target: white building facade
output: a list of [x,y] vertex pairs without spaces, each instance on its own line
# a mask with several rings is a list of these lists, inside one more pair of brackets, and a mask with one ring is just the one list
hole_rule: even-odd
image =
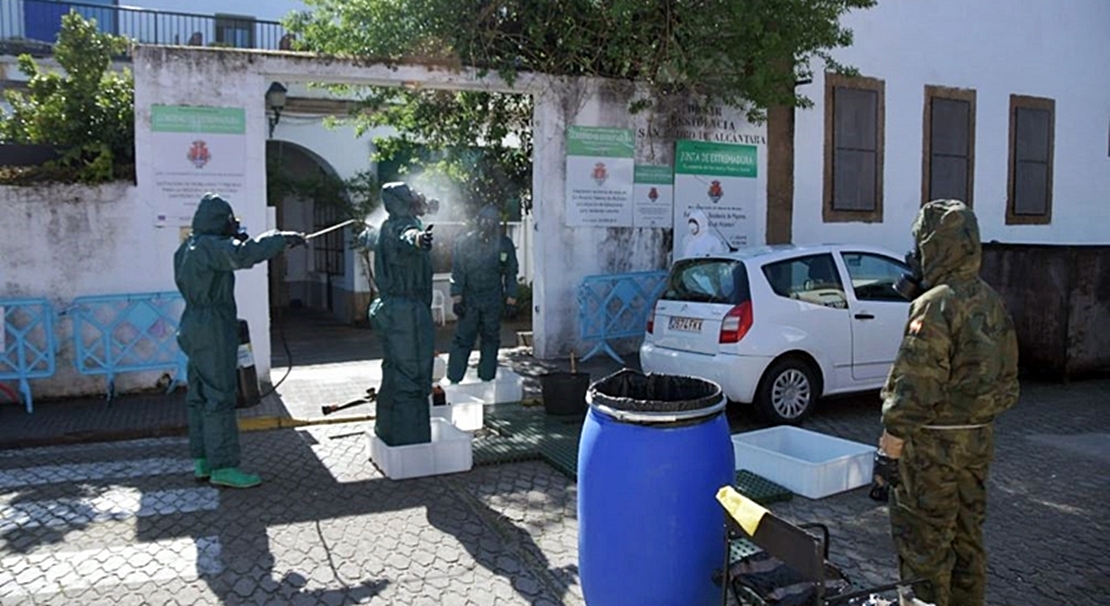
[[1110,244],[1110,75],[1110,4],[1102,0],[1076,0],[1063,4],[1049,0],[1035,0],[1017,5],[1001,0],[935,0],[921,2],[879,2],[875,8],[847,16],[844,23],[855,31],[855,45],[834,53],[838,60],[859,69],[858,79],[820,75],[800,90],[815,101],[815,108],[796,112],[793,239],[797,242],[858,241],[905,250],[910,244],[909,228],[922,200],[959,197],[975,208],[985,242],[1072,244]]

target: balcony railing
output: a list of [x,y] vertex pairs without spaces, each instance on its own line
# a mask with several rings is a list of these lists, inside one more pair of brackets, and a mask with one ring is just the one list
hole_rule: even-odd
[[114,0],[86,0],[82,2],[62,2],[50,0],[0,0],[0,52],[14,52],[49,53],[60,29],[62,16],[73,10],[96,22],[100,31],[125,36],[143,44],[166,45],[218,46],[254,49],[291,50],[293,36],[278,22],[257,20],[249,18],[215,15],[202,15],[114,5]]

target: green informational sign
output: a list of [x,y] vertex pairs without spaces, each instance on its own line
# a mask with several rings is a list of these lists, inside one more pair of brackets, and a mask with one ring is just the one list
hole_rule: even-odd
[[674,172],[672,166],[652,165],[636,165],[634,172],[634,202],[633,227],[670,228],[673,213],[674,199]]
[[571,226],[631,227],[633,223],[633,190],[635,138],[633,129],[576,126],[570,125],[566,133],[566,225]]
[[676,174],[711,175],[723,177],[740,177],[753,179],[757,177],[758,148],[754,146],[726,144],[698,141],[684,140],[678,142],[676,150]]
[[631,129],[572,126],[568,126],[567,137],[567,154],[574,156],[608,157],[617,158],[634,158],[634,133]]
[[635,165],[634,182],[638,184],[671,185],[674,181],[674,171],[671,166],[651,165]]
[[224,134],[244,134],[246,130],[245,110],[241,108],[182,106],[168,106],[154,105],[151,110],[151,123],[153,132],[203,133]]
[[759,156],[758,148],[750,145],[730,144],[681,139],[675,146],[676,172],[674,186],[673,225],[675,229],[675,259],[717,253],[730,248],[739,248],[758,244],[761,195],[757,181]]
[[147,161],[148,171],[140,179],[154,213],[154,223],[158,226],[189,226],[199,200],[208,192],[220,194],[235,203],[246,182],[247,134],[246,109],[241,107],[219,107],[152,105],[150,114],[151,147],[158,151]]

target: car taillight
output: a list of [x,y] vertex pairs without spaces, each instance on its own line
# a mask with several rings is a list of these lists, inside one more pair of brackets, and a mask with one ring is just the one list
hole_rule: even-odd
[[725,316],[722,321],[719,337],[719,343],[723,344],[739,342],[751,328],[753,322],[752,311],[752,305],[749,300],[732,308]]
[[646,324],[646,332],[649,334],[653,334],[655,310],[653,305],[649,312]]

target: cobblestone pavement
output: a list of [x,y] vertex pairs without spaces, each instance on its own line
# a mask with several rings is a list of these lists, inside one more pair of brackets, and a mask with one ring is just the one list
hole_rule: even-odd
[[[193,482],[184,439],[176,438],[0,451],[0,604],[369,604],[526,605],[584,604],[577,580],[576,487],[542,461],[477,468],[469,473],[396,482],[383,478],[369,461],[365,422],[243,434],[244,466],[261,472],[267,481],[261,488],[243,491],[221,490]],[[1105,547],[1110,538],[1110,413],[1110,381],[1091,381],[1063,386],[1025,384],[1021,403],[1000,420],[986,534],[991,558],[988,604],[1002,606],[1105,604],[1110,594],[1110,560]],[[895,578],[885,507],[867,499],[865,488],[817,501],[799,497],[771,508],[791,520],[825,522],[833,533],[831,558],[864,583],[881,583]],[[872,396],[826,402],[807,428],[871,444],[878,435],[878,400]],[[735,431],[755,427],[742,410],[732,416]]]
[[243,491],[221,490],[193,482],[184,440],[172,438],[15,451],[0,453],[0,604],[459,604],[583,604],[576,580],[575,486],[544,463],[536,462],[477,469],[466,474],[396,482],[383,478],[367,458],[366,423],[244,434],[244,464],[260,471],[267,480],[261,488]]

